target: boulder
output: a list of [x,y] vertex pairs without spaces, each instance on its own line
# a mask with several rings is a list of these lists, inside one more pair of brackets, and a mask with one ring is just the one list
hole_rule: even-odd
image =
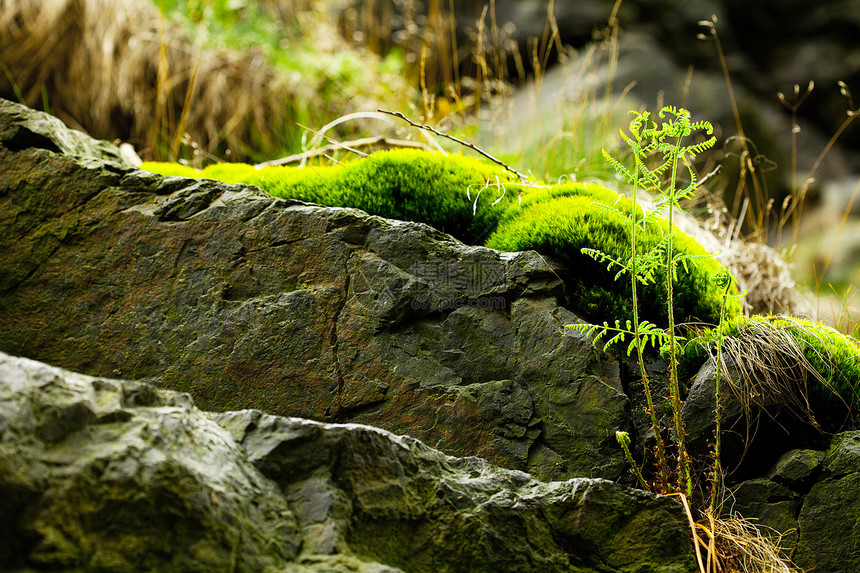
[[[352,209],[332,208],[275,199],[252,187],[201,180],[158,177],[122,164],[114,147],[68,129],[46,115],[3,100],[0,106],[0,250],[5,254],[0,277],[0,350],[89,374],[143,380],[190,394],[203,409],[219,411],[255,408],[274,414],[334,422],[360,422],[411,435],[454,455],[478,455],[506,467],[527,471],[541,478],[618,477],[627,467],[614,438],[616,430],[627,430],[629,403],[617,363],[592,347],[588,339],[563,327],[579,319],[563,306],[564,288],[556,266],[533,252],[505,253],[465,245],[428,225],[383,219]],[[72,150],[63,146],[66,140],[82,141]]]
[[395,573],[399,571],[541,571],[586,573],[687,572],[693,563],[685,514],[674,500],[594,478],[542,483],[521,472],[496,468],[480,458],[452,458],[412,438],[357,424],[334,425],[246,410],[209,415],[195,407],[187,394],[157,389],[149,384],[82,375],[23,358],[0,354],[0,510],[4,517],[0,526],[0,569],[35,571],[254,571]]
[[[803,386],[806,383],[784,368],[780,380],[786,392],[781,393],[763,384],[748,391],[756,394],[744,404],[738,393],[743,390],[733,388],[723,377],[720,396],[721,428],[721,459],[724,470],[736,480],[750,479],[771,472],[783,455],[792,450],[816,449],[826,446],[833,432],[853,427],[853,414],[839,399]],[[705,459],[713,445],[716,428],[714,411],[716,407],[715,390],[716,370],[714,361],[710,358],[700,369],[693,379],[682,409],[688,445],[694,454]],[[792,391],[807,394],[808,412],[789,404],[788,398]],[[742,377],[729,357],[728,366],[731,377],[739,381]],[[767,356],[762,350],[758,356]],[[820,382],[810,381],[810,386]],[[802,458],[793,461],[800,464]],[[797,468],[786,471],[801,471]]]

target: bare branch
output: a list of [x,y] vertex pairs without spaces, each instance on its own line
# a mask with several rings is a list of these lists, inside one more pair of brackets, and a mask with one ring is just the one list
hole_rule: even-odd
[[359,149],[368,147],[389,149],[398,148],[412,148],[430,150],[428,146],[418,142],[387,138],[383,136],[377,136],[344,142],[338,142],[334,141],[330,144],[323,147],[254,165],[258,169],[265,167],[285,165],[302,162],[315,157],[327,155],[342,149],[362,155]]
[[528,177],[514,169],[495,157],[471,143],[450,135],[443,133],[428,125],[415,123],[400,112],[389,111],[378,108],[378,112],[400,118],[412,126],[424,130],[429,131],[438,136],[448,139],[475,151],[491,161],[517,176],[521,181],[526,182]]

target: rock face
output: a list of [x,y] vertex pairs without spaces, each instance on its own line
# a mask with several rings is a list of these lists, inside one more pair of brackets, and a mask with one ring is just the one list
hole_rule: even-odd
[[274,416],[251,410],[210,415],[195,408],[188,395],[156,389],[146,384],[86,376],[0,353],[0,510],[4,517],[0,526],[0,569],[38,571],[347,571],[375,573],[455,571],[687,572],[693,565],[688,530],[680,506],[671,500],[595,478],[541,484],[523,472],[499,469],[478,458],[451,458],[415,440],[362,425],[330,425],[299,419]]
[[757,517],[760,523],[786,535],[784,544],[793,551],[795,564],[806,570],[838,573],[860,571],[860,554],[856,543],[860,535],[860,502],[856,493],[860,490],[860,431],[851,431],[835,435],[826,450],[797,449],[785,453],[763,477],[744,481],[735,490],[735,509],[744,515]]
[[[258,408],[271,413],[334,422],[360,422],[411,435],[454,455],[475,455],[549,480],[577,476],[616,478],[626,467],[614,438],[615,430],[627,430],[628,402],[617,365],[563,326],[578,319],[559,304],[564,287],[552,268],[534,252],[510,254],[465,245],[426,225],[380,219],[355,210],[328,208],[274,199],[254,188],[176,178],[162,178],[116,163],[117,155],[44,115],[4,101],[0,106],[0,246],[0,320],[10,326],[0,331],[0,350],[93,375],[146,380],[191,394],[201,407],[211,410]],[[74,138],[82,144],[66,149],[62,141]]]

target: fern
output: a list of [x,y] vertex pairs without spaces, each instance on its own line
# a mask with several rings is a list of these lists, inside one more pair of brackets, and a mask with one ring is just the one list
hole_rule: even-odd
[[[636,352],[655,440],[659,478],[656,491],[665,493],[669,487],[669,462],[654,406],[650,382],[644,363],[644,354],[649,347],[657,348],[669,359],[669,397],[678,462],[678,485],[688,497],[692,494],[692,480],[685,446],[678,375],[678,353],[682,339],[675,331],[673,283],[677,282],[679,267],[689,274],[688,263],[698,256],[674,252],[674,212],[681,209],[681,201],[691,198],[697,189],[697,178],[691,163],[696,155],[712,147],[716,141],[713,136],[694,144],[684,145],[684,140],[696,132],[714,133],[712,125],[708,121],[691,122],[689,111],[668,105],[659,111],[660,123],[652,121],[649,112],[634,112],[627,133],[620,129],[620,136],[632,153],[633,167],[626,166],[604,150],[603,155],[624,180],[633,186],[633,210],[625,215],[630,225],[630,255],[627,261],[596,249],[582,249],[583,253],[606,266],[610,272],[616,269],[615,280],[629,274],[632,300],[632,320],[616,320],[613,326],[606,322],[601,325],[584,324],[568,325],[573,329],[589,336],[596,347],[602,345],[604,352],[625,342],[628,357]],[[664,329],[639,317],[637,285],[652,285],[661,271],[666,276],[668,327]],[[638,235],[655,218],[666,213],[668,229],[657,244],[641,253]],[[639,190],[653,194],[658,201],[657,209],[640,217],[637,202]],[[684,167],[690,182],[681,188],[677,184],[680,165]],[[655,166],[648,165],[656,157],[660,158]]]

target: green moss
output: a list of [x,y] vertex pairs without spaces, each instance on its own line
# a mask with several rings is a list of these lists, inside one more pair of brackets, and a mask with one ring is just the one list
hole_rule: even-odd
[[[633,211],[633,201],[601,186],[580,184],[568,184],[525,193],[520,206],[512,205],[493,234],[486,242],[487,247],[510,251],[532,249],[550,256],[566,265],[569,270],[567,280],[571,305],[591,320],[628,319],[632,314],[628,277],[616,279],[617,267],[610,272],[605,265],[580,252],[583,247],[597,249],[617,260],[627,261],[631,253],[628,215]],[[674,294],[676,316],[713,323],[718,322],[722,291],[711,280],[723,267],[689,236],[676,231],[674,235],[676,252],[697,257],[688,260],[686,267],[679,268]],[[640,311],[643,318],[659,324],[665,324],[667,291],[665,269],[657,273],[655,283],[641,286]],[[655,248],[669,230],[666,222],[661,219],[649,223],[639,235],[640,253]],[[730,316],[740,312],[739,302],[730,299],[728,309]]]
[[[190,175],[183,171],[182,175],[215,178],[232,183],[241,182],[258,186],[276,197],[297,199],[329,206],[358,208],[378,216],[427,223],[470,243],[480,243],[495,226],[506,205],[516,200],[515,178],[500,167],[467,157],[408,150],[395,150],[375,153],[365,159],[328,167],[269,167],[258,170],[249,165],[220,164]],[[150,164],[143,167],[156,173],[175,174],[172,164]],[[473,202],[480,191],[478,205]],[[492,185],[482,191],[489,180]],[[501,202],[493,204],[501,196]]]
[[[591,320],[625,319],[632,315],[628,280],[615,280],[616,272],[580,253],[583,246],[598,249],[615,258],[626,259],[630,254],[628,217],[606,206],[613,206],[624,213],[632,213],[632,201],[598,185],[573,184],[525,188],[501,167],[467,157],[410,150],[378,152],[365,159],[329,167],[269,167],[257,170],[251,165],[219,164],[189,175],[256,185],[276,197],[297,199],[328,206],[357,208],[384,217],[428,223],[470,244],[482,244],[502,251],[536,250],[569,266],[570,306]],[[689,236],[675,232],[676,251],[701,258],[690,259],[686,268],[679,269],[675,290],[676,316],[717,323],[721,294],[710,278],[723,268]],[[665,324],[666,277],[664,271],[653,285],[644,287],[641,299],[643,317],[655,323]],[[665,221],[660,220],[649,225],[640,236],[642,251],[655,247],[668,230]],[[178,165],[149,163],[144,168],[163,174],[176,174]],[[739,304],[732,299],[728,314],[739,313]]]
[[244,182],[257,171],[255,167],[251,165],[239,163],[217,163],[207,167],[198,173],[198,177],[218,180],[228,183],[239,183]]
[[179,176],[183,177],[196,178],[200,177],[199,171],[191,167],[177,163],[149,162],[144,162],[140,167],[141,169],[165,176]]

